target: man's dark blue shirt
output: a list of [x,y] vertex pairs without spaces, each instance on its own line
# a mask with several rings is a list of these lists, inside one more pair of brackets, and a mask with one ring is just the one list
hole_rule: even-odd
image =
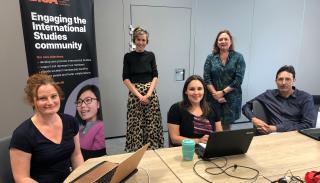
[[280,132],[290,131],[303,129],[310,128],[315,126],[317,114],[314,106],[313,97],[308,93],[301,90],[295,89],[293,93],[287,98],[281,96],[278,89],[274,89],[272,90],[268,90],[245,104],[242,108],[243,114],[250,120],[255,117],[252,111],[252,103],[256,100],[263,104],[266,110],[268,121],[265,122],[269,125],[274,125],[277,127],[277,131]]

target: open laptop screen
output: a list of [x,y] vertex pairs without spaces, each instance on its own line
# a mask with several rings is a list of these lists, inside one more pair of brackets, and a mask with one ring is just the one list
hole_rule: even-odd
[[244,129],[228,131],[218,132],[214,132],[210,134],[209,138],[205,147],[198,144],[197,143],[196,151],[198,155],[202,158],[208,158],[224,156],[231,155],[242,154],[246,153],[249,147],[255,133],[253,128],[249,128],[251,129]]
[[137,169],[138,165],[146,151],[149,145],[149,143],[139,149],[134,153],[132,154],[126,159],[119,164],[106,161],[103,161],[99,163],[84,173],[80,175],[72,181],[70,182],[75,183],[117,183],[121,182],[125,180],[137,172]]

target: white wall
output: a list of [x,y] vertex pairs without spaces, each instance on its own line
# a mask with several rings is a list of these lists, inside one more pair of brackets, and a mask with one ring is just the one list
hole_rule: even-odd
[[[317,80],[320,76],[318,63],[320,59],[320,23],[318,19],[320,15],[320,0],[245,0],[241,1],[233,0],[194,0],[193,18],[195,22],[194,73],[202,75],[205,58],[211,51],[213,42],[218,31],[224,28],[230,29],[234,36],[236,49],[244,55],[247,65],[247,69],[243,85],[244,101],[253,97],[267,89],[275,87],[274,81],[276,69],[285,64],[292,64],[297,70],[297,86],[313,94],[320,94],[320,85]],[[118,0],[95,0],[95,18],[98,61],[102,98],[103,112],[107,128],[110,123],[116,124],[117,129],[108,129],[107,136],[124,135],[126,123],[126,108],[127,90],[122,83],[121,75],[122,71],[122,59],[125,52],[124,31],[127,27],[123,25],[124,20],[123,3]],[[0,111],[2,128],[0,128],[0,137],[11,134],[15,127],[32,114],[31,108],[23,102],[23,90],[27,75],[27,69],[19,6],[18,1],[7,1],[6,5],[0,7],[0,22],[2,26],[0,30],[0,78],[1,92],[0,99],[2,106]],[[177,3],[182,0],[172,0],[167,2]]]
[[[299,61],[300,48],[302,31],[302,25],[304,9],[304,1],[298,0],[270,0],[266,1],[262,0],[255,0],[252,36],[252,49],[250,50],[251,58],[250,66],[248,64],[248,80],[246,81],[248,84],[248,89],[249,96],[255,96],[265,91],[266,89],[275,88],[275,75],[277,70],[284,65],[294,65],[297,69],[297,64]],[[297,78],[302,77],[298,75]],[[307,90],[309,88],[303,88]]]
[[98,67],[102,99],[103,115],[106,128],[106,136],[115,136],[124,135],[126,127],[126,103],[128,91],[122,82],[122,74],[123,56],[125,52],[124,49],[128,45],[124,45],[124,29],[129,27],[124,27],[123,12],[123,3],[119,0],[95,0],[95,20],[96,38],[98,62]]
[[296,67],[297,80],[296,82],[298,87],[306,90],[312,94],[320,94],[320,81],[317,79],[320,79],[320,36],[320,24],[319,20],[320,14],[319,7],[320,9],[320,1],[316,0],[306,0],[305,6],[303,26],[303,33],[301,39],[301,47],[300,52],[299,61]]
[[17,1],[7,1],[4,5],[0,6],[0,22],[1,26],[0,33],[0,65],[1,63],[0,72],[0,84],[1,88],[0,93],[0,100],[1,104],[0,113],[1,119],[0,138],[11,134],[14,129],[24,120],[31,115],[32,109],[24,102],[23,97],[24,91],[23,91],[27,76],[27,64],[26,60],[20,13],[19,2]]
[[[235,44],[235,48],[244,55],[246,61],[247,67],[243,85],[243,103],[267,89],[275,88],[274,80],[276,71],[283,65],[290,64],[296,68],[297,72],[297,86],[302,88],[307,91],[314,94],[320,93],[320,86],[313,82],[309,83],[310,77],[319,78],[320,74],[315,66],[320,56],[316,50],[319,48],[319,43],[320,35],[316,34],[320,27],[317,17],[319,16],[318,10],[320,7],[318,0],[271,0],[267,1],[261,0],[247,0],[243,1],[227,0],[194,0],[193,9],[194,30],[195,38],[194,57],[192,57],[194,64],[194,74],[203,75],[203,66],[207,55],[211,52],[214,39],[218,31],[222,29],[228,29],[233,33]],[[106,94],[110,90],[118,93],[117,98],[112,98],[113,95],[105,95],[114,102],[112,105],[117,107],[117,112],[114,114],[115,109],[105,109],[104,116],[106,123],[118,123],[122,133],[112,131],[117,129],[111,129],[107,130],[107,137],[110,132],[123,135],[125,130],[126,112],[126,96],[127,89],[121,86],[116,89],[111,87],[121,84],[121,66],[117,60],[122,59],[122,55],[118,55],[110,56],[106,50],[101,50],[98,43],[98,54],[99,58],[103,58],[103,63],[117,66],[111,72],[115,73],[116,81],[112,84],[105,78],[101,78],[102,83],[104,83]],[[123,22],[122,18],[119,14],[122,10],[120,6],[112,7],[114,14],[110,22],[104,22],[104,26],[115,27],[113,21]],[[110,1],[96,1],[96,6],[104,7],[104,12],[107,6],[112,6],[116,0]],[[100,36],[100,42],[106,45],[112,45],[121,41],[112,42]],[[106,32],[98,27],[101,25],[96,25],[97,38],[101,32]],[[118,40],[124,40],[120,35],[116,34]],[[179,0],[171,0],[174,5]],[[153,0],[154,3],[160,3],[156,0]],[[107,31],[115,31],[113,28]],[[245,120],[244,116],[239,120]],[[121,26],[117,22],[116,26]],[[310,39],[316,39],[312,42]],[[110,66],[106,65],[106,69]]]
[[244,80],[242,85],[243,89],[243,100],[247,100],[249,98],[247,89],[248,87],[248,71],[251,64],[251,57],[250,53],[252,38],[252,27],[254,8],[254,0],[248,0],[239,2],[232,0],[199,0],[196,9],[196,22],[195,65],[195,74],[203,75],[203,69],[206,58],[212,51],[213,46],[217,33],[221,30],[226,29],[230,30],[233,36],[234,42],[235,50],[243,54],[247,67]]

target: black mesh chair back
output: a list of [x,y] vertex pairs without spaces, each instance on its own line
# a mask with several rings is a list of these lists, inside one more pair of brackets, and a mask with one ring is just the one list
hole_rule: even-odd
[[10,161],[9,150],[9,145],[11,140],[11,136],[8,137],[0,138],[0,160],[1,164],[0,173],[0,182],[3,183],[14,183],[13,175],[12,174]]

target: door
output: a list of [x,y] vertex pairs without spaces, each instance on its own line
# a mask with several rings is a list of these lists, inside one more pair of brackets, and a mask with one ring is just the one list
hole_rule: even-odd
[[[149,43],[146,48],[146,50],[153,51],[155,55],[159,74],[158,84],[156,89],[159,97],[164,129],[167,130],[167,113],[171,105],[176,102],[182,100],[182,90],[185,79],[190,75],[191,56],[190,52],[191,48],[191,15],[192,9],[184,7],[157,6],[147,5],[140,5],[130,4],[130,23],[133,27],[140,26],[146,29],[149,33]],[[129,33],[126,37],[130,38]]]

